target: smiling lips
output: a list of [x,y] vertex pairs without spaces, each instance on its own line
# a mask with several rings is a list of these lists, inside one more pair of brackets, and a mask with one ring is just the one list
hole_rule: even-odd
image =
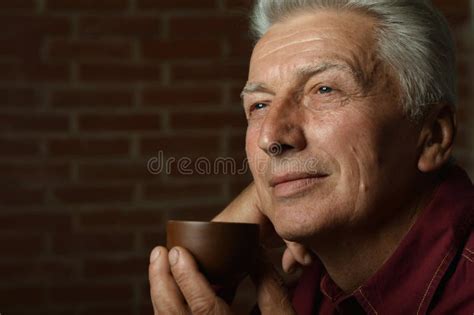
[[273,194],[277,197],[291,197],[301,193],[311,188],[316,184],[322,181],[329,174],[319,173],[291,173],[272,177],[269,184],[273,189]]

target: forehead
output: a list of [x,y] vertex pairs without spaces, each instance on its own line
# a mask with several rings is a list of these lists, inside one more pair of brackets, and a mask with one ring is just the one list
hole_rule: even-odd
[[310,67],[322,63],[342,63],[357,72],[365,72],[370,71],[372,65],[375,61],[375,19],[365,14],[349,11],[338,12],[329,10],[322,10],[309,13],[303,13],[292,16],[281,22],[274,24],[256,45],[250,62],[249,81],[256,80],[286,78],[303,67]]

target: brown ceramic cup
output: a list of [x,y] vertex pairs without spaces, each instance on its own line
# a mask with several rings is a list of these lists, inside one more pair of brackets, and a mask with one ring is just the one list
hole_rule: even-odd
[[180,221],[168,221],[167,226],[167,248],[170,249],[175,246],[180,246],[186,248],[194,257],[202,273],[204,274],[211,284],[221,286],[231,286],[235,285],[243,279],[255,266],[257,257],[259,242],[259,226],[256,224],[238,223],[216,222]]

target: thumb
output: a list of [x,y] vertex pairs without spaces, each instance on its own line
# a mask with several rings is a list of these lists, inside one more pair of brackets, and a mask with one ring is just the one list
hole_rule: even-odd
[[262,253],[257,270],[251,275],[252,279],[255,284],[257,292],[257,302],[262,315],[270,314],[273,315],[279,314],[283,314],[287,315],[296,314],[292,306],[287,289],[283,280],[273,265],[269,261],[265,253]]
[[286,245],[287,247],[282,257],[282,266],[284,271],[288,272],[298,266],[298,264],[304,266],[308,266],[312,264],[314,260],[314,253],[308,248],[301,244],[285,240]]

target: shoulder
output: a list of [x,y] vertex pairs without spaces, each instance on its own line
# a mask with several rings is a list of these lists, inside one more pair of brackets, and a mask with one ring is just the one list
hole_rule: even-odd
[[452,264],[446,273],[437,291],[430,307],[429,314],[472,314],[474,307],[474,278],[474,232],[472,228],[465,244],[458,253],[457,257],[453,260]]

